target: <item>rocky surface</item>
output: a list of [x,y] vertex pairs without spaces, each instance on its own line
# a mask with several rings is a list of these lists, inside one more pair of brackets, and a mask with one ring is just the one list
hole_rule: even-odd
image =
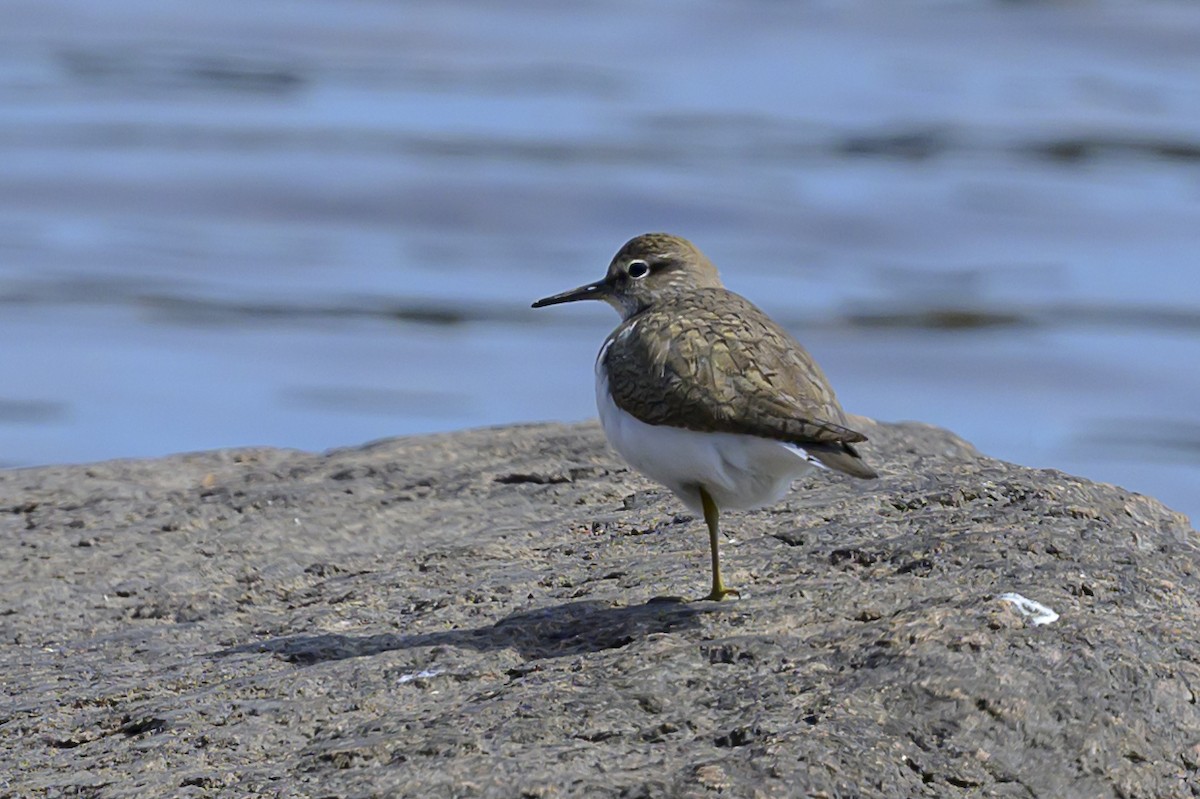
[[[620,465],[595,426],[528,426],[395,440],[321,455],[279,450],[223,451],[143,461],[0,472],[0,796],[446,796],[1179,797],[1200,795],[1200,554],[1189,522],[1151,499],[1063,474],[993,461],[945,431],[919,425],[866,425],[866,454],[884,475],[873,483],[821,473],[798,483],[786,502],[766,511],[728,515],[723,555],[727,581],[744,592],[738,602],[650,603],[657,594],[704,594],[708,579],[705,529],[675,499]],[[1038,626],[998,595],[1014,591],[1061,614]]]

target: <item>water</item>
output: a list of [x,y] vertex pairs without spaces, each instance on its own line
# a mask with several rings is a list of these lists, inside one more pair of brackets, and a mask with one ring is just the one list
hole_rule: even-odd
[[167,4],[10,1],[0,35],[0,455],[6,466],[79,461],[258,443],[318,450],[391,435],[511,422],[592,417],[591,359],[616,317],[605,307],[528,310],[530,300],[597,278],[625,238],[659,228],[691,237],[721,266],[727,283],[785,322],[823,363],[848,410],[890,420],[916,419],[949,427],[997,457],[1066,470],[1152,494],[1195,517],[1200,511],[1200,271],[1200,6],[1190,3],[825,2],[521,4],[318,2]]

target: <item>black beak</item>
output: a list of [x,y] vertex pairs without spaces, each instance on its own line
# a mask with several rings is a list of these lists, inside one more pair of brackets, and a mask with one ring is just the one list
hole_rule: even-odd
[[558,304],[582,300],[595,299],[599,300],[608,297],[610,290],[608,284],[604,281],[599,281],[564,292],[537,300],[531,307],[538,308]]

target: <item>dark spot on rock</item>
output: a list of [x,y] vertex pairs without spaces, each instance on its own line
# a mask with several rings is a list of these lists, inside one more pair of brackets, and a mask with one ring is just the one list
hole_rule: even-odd
[[503,484],[540,484],[538,485],[569,483],[571,480],[570,476],[559,474],[525,473],[510,473],[505,475],[497,476],[495,482]]
[[761,737],[761,732],[757,727],[745,726],[740,726],[733,729],[728,732],[714,738],[714,745],[718,747],[725,748],[741,747],[751,743]]
[[880,558],[879,554],[855,548],[849,548],[845,549],[839,549],[832,551],[829,558],[831,565],[838,566],[845,564],[849,564],[855,566],[867,566],[876,563]]
[[680,726],[672,722],[664,722],[642,732],[640,736],[642,740],[653,743],[664,741],[670,736],[680,731]]
[[317,562],[310,565],[304,569],[304,572],[318,577],[325,577],[335,575],[345,571],[337,565],[323,562]]
[[129,737],[147,733],[157,733],[166,728],[167,724],[166,720],[158,717],[149,716],[135,719],[129,716],[125,716],[117,732]]
[[800,530],[791,530],[774,533],[770,536],[789,546],[804,546],[807,542],[804,532]]
[[914,574],[916,576],[926,576],[934,569],[934,562],[929,558],[923,557],[907,561],[897,567],[894,573],[897,575]]

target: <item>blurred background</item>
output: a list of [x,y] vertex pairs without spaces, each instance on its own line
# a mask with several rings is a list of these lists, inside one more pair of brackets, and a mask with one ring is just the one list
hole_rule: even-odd
[[887,420],[913,419],[949,427],[994,457],[1081,474],[1154,495],[1197,518],[1200,496],[1200,3],[1001,0],[654,1],[464,3],[445,0],[218,0],[189,4],[141,0],[5,0],[0,57],[0,464],[17,466],[264,444],[317,450],[400,434],[593,415],[592,359],[617,317],[604,305],[529,310],[530,300],[599,278],[617,247],[637,233],[662,229],[692,238],[722,269],[727,285],[753,299],[797,335],[824,366],[848,410]]

